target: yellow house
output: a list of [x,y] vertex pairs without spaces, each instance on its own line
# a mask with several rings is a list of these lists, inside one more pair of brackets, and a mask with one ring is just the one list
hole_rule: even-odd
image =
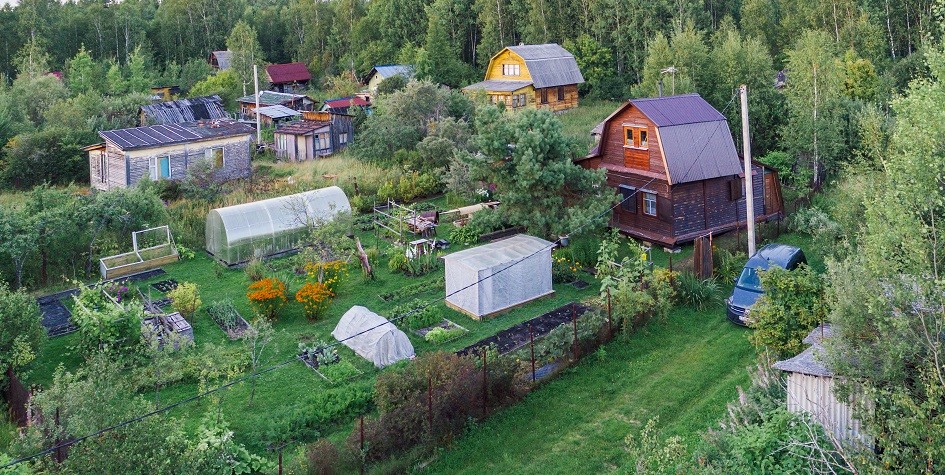
[[483,81],[463,88],[464,92],[471,93],[480,91],[486,93],[492,103],[504,102],[506,106],[515,109],[525,107],[545,108],[554,111],[560,111],[577,107],[578,103],[577,85],[585,81],[573,55],[556,43],[536,45],[523,45],[506,47],[491,58]]

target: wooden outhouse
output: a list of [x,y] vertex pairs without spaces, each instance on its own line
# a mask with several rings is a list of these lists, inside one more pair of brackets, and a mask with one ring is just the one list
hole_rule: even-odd
[[[609,225],[635,238],[667,247],[675,247],[709,233],[722,233],[746,224],[746,205],[743,168],[725,117],[696,93],[676,96],[630,100],[614,112],[597,129],[599,140],[587,156],[577,161],[582,167],[607,170],[607,185],[616,190],[624,201],[614,211]],[[775,171],[755,162],[752,170],[753,196],[751,200],[758,222],[782,217],[783,207],[780,186]]]
[[492,57],[487,68],[484,81],[467,86],[462,91],[469,93],[485,93],[492,103],[503,102],[506,107],[514,109],[530,107],[561,111],[573,108],[578,106],[578,84],[584,83],[584,79],[573,55],[558,44],[548,44],[511,46],[505,48]]

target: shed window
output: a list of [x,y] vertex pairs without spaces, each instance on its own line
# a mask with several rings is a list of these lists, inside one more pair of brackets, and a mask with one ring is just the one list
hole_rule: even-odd
[[520,64],[502,64],[502,72],[503,76],[516,76],[520,75]]
[[625,146],[632,147],[634,146],[634,130],[633,128],[625,127],[624,132],[625,130]]
[[328,150],[330,146],[329,145],[329,133],[323,133],[321,134],[316,134],[315,138],[317,142],[317,150]]
[[565,90],[564,86],[558,86],[557,89],[557,100],[560,101],[564,101],[565,99]]
[[348,140],[348,133],[343,133],[339,134],[339,142],[342,146],[343,145],[347,144]]
[[540,98],[541,104],[548,104],[549,100],[548,99],[548,89],[541,89],[540,94]]
[[638,201],[635,188],[624,185],[619,185],[619,190],[623,200],[620,206],[622,210],[631,213],[637,213],[637,207]]
[[643,196],[644,206],[643,210],[644,214],[652,216],[657,216],[657,195],[654,193],[644,192]]
[[729,183],[729,201],[735,201],[743,197],[743,189],[741,179],[737,178],[733,178]]
[[166,156],[164,157],[149,157],[149,174],[151,179],[156,181],[160,179],[166,179],[171,177],[170,158]]
[[210,148],[205,150],[205,158],[212,164],[214,168],[221,168],[225,167],[225,162],[224,151],[223,147],[216,147],[214,148]]
[[640,130],[639,131],[639,146],[642,148],[647,148],[647,130],[643,129],[642,129]]

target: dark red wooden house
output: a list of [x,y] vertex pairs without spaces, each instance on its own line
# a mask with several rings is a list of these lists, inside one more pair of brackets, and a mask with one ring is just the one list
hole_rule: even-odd
[[[706,234],[730,231],[746,224],[746,201],[744,195],[743,168],[725,117],[696,93],[676,96],[630,100],[608,117],[598,128],[599,140],[589,154],[578,161],[584,168],[607,169],[607,183],[627,199],[614,212],[610,225],[637,239],[668,247],[674,247]],[[753,204],[757,221],[765,221],[780,217],[784,211],[780,187],[775,171],[756,162],[753,166]]]

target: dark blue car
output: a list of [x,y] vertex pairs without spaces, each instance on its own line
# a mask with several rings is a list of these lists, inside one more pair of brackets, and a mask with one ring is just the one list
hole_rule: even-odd
[[788,270],[793,270],[803,263],[807,262],[803,251],[797,247],[781,244],[772,243],[764,246],[749,258],[736,282],[732,294],[726,301],[728,319],[732,322],[739,325],[747,326],[746,314],[758,298],[763,294],[759,274],[759,270],[767,270],[770,266],[775,265]]

